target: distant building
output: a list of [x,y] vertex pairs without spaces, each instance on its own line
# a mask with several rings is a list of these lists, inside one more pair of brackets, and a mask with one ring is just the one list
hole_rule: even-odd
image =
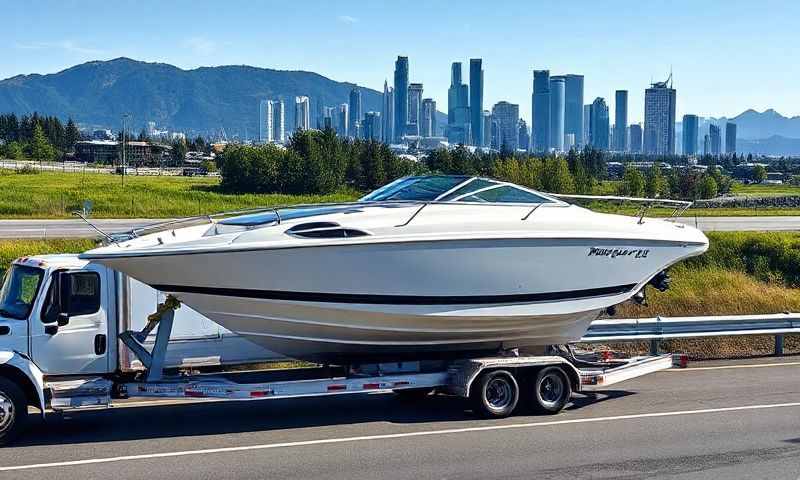
[[400,143],[401,138],[406,135],[406,129],[408,121],[408,112],[409,68],[408,57],[399,56],[395,62],[394,81],[394,127],[393,138],[395,143]]
[[420,129],[422,106],[423,84],[419,83],[411,83],[408,88],[408,122],[406,128],[406,135],[412,135],[416,136],[421,135]]
[[588,145],[589,143],[590,120],[591,104],[583,105],[583,129],[581,145]]
[[518,134],[518,149],[528,151],[530,143],[530,137],[526,123],[523,119],[519,119]]
[[533,75],[532,114],[532,130],[533,150],[539,152],[544,152],[549,150],[550,133],[550,107],[551,103],[550,98],[550,79],[549,70],[534,70]]
[[736,153],[737,124],[731,122],[727,122],[725,132],[725,146],[726,144],[725,153],[728,154],[732,154]]
[[628,108],[628,90],[617,90],[615,93],[615,119],[613,137],[613,150],[620,152],[624,152],[628,150],[627,145]]
[[[259,103],[259,143],[268,143],[273,142],[273,135],[274,129],[273,124],[274,120],[273,107],[272,101],[268,100],[261,100]],[[155,123],[152,121],[153,125],[153,129],[155,129]]]
[[[136,141],[125,141],[125,158],[126,166],[135,167],[150,167],[169,166],[173,164],[170,146]],[[75,147],[75,158],[82,162],[104,165],[121,165],[122,157],[121,142],[113,140],[92,140],[88,141],[77,141]]]
[[[568,74],[564,75],[565,81],[565,100],[564,129],[565,135],[573,134],[574,146],[579,147],[583,145],[584,114],[583,113],[584,89],[584,79],[583,75]],[[565,149],[570,149],[567,145],[565,140]]]
[[498,142],[500,149],[513,152],[518,148],[518,142],[519,106],[505,101],[502,101],[495,104],[492,111],[492,115],[498,124],[498,129],[499,138]]
[[422,107],[421,122],[420,135],[424,137],[432,137],[437,136],[437,130],[438,128],[436,120],[436,102],[430,98],[422,100]]
[[310,129],[310,102],[308,96],[297,96],[295,99],[295,130],[305,130]]
[[469,93],[470,99],[469,103],[470,111],[470,119],[472,143],[477,146],[482,146],[483,133],[483,123],[481,113],[483,109],[483,96],[484,72],[482,68],[482,59],[476,58],[470,60],[470,78]]
[[710,151],[711,155],[717,156],[721,154],[721,140],[720,127],[711,123],[709,126],[709,131]]
[[351,91],[349,97],[349,109],[348,114],[349,116],[348,121],[352,131],[350,136],[357,137],[356,133],[359,128],[362,117],[361,93],[358,87],[354,87]]
[[394,141],[394,104],[395,106],[394,97],[394,92],[393,88],[388,86],[388,81],[385,81],[384,87],[383,98],[382,125],[382,139],[385,143],[390,144]]
[[631,153],[635,153],[637,154],[642,153],[642,141],[643,139],[642,128],[640,124],[633,124],[629,126],[629,149]]
[[710,136],[711,135],[708,134],[704,135],[703,154],[706,155],[710,155],[711,153],[711,143]]
[[689,156],[698,155],[698,130],[699,120],[696,115],[688,114],[683,116],[682,121],[682,153]]
[[462,82],[462,66],[460,62],[454,62],[451,67],[451,84],[448,90],[448,122],[446,135],[449,143],[456,145],[461,144],[465,145],[472,143],[471,136],[471,123],[469,101],[469,86]]
[[487,110],[482,111],[483,131],[483,141],[482,145],[486,147],[493,147],[492,136],[492,126],[493,118],[491,112]]
[[645,92],[644,146],[644,154],[671,155],[675,153],[675,129],[676,107],[676,90],[671,86],[671,74],[667,81],[653,83]]
[[283,99],[273,101],[273,120],[272,124],[273,130],[273,141],[280,144],[284,144],[286,141],[285,126],[285,107]]
[[327,129],[335,129],[336,125],[336,115],[334,107],[323,107],[322,112],[322,120],[320,123],[319,128],[324,130]]
[[591,105],[590,110],[590,120],[589,143],[595,148],[601,150],[609,150],[609,112],[607,104],[603,98],[597,97]]
[[381,141],[383,137],[382,132],[383,123],[380,112],[369,111],[365,113],[364,120],[363,136],[365,140],[372,140]]
[[344,137],[350,136],[349,113],[349,103],[342,103],[339,107],[336,125],[336,129],[339,136]]
[[550,79],[550,124],[549,128],[550,132],[549,148],[559,152],[564,152],[565,116],[565,77],[561,76],[552,76]]

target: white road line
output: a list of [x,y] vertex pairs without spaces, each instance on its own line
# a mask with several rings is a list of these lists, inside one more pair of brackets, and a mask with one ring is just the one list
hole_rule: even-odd
[[672,372],[698,371],[709,370],[738,369],[747,368],[763,368],[770,367],[793,366],[800,365],[800,362],[784,362],[782,363],[754,364],[736,365],[717,366],[701,367],[675,368],[666,370]]
[[98,464],[151,459],[239,452],[320,445],[414,437],[445,435],[489,431],[601,422],[646,418],[651,418],[755,410],[795,407],[800,407],[800,401],[791,403],[771,404],[666,412],[624,415],[528,423],[499,425],[390,434],[336,438],[245,446],[155,453],[48,463],[0,467],[0,472]]

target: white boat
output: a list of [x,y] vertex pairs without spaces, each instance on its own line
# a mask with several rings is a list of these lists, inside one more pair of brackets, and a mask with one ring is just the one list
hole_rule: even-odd
[[508,183],[483,178],[459,176],[422,176],[402,178],[353,203],[274,208],[236,216],[209,217],[200,224],[174,223],[134,233],[128,238],[87,252],[81,257],[101,263],[172,295],[214,321],[271,350],[296,358],[335,363],[370,359],[450,355],[570,342],[580,338],[600,313],[639,294],[648,283],[664,284],[663,270],[679,261],[706,251],[709,240],[697,229],[667,220],[597,213],[568,203],[563,199]]

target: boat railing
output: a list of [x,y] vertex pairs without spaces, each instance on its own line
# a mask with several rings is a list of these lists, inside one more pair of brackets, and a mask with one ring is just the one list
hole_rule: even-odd
[[639,222],[642,223],[647,212],[654,207],[666,207],[674,209],[668,218],[674,218],[679,216],[687,210],[693,203],[692,201],[676,200],[671,199],[653,198],[633,197],[606,195],[591,195],[569,194],[550,194],[550,196],[562,199],[569,199],[595,201],[607,201],[621,203],[638,203],[642,205],[636,216],[639,217]]

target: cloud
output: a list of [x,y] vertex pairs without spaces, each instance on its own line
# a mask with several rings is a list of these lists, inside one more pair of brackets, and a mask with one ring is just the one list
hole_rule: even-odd
[[15,48],[29,50],[36,50],[59,49],[67,52],[88,55],[100,55],[105,53],[103,50],[85,47],[81,46],[75,42],[70,40],[60,40],[62,41],[48,42],[38,42],[26,44],[15,43]]
[[346,15],[338,15],[337,20],[343,23],[352,24],[359,22],[358,18],[352,16]]
[[196,36],[194,37],[189,37],[184,39],[182,43],[182,47],[192,50],[195,55],[210,55],[216,52],[219,45],[214,41],[205,37]]

